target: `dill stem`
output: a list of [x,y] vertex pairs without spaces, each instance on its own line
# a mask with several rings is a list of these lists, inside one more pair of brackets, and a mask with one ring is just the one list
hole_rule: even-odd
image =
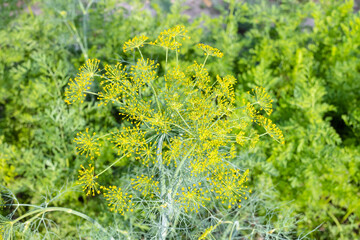
[[[155,96],[155,100],[156,100],[159,112],[161,112],[160,102],[159,101],[158,96],[154,88],[152,82],[151,84],[149,80],[149,84]],[[144,58],[141,51],[139,47],[137,47],[138,50],[140,54],[143,61],[144,61]]]
[[149,84],[151,87],[155,96],[156,101],[159,112],[160,113],[161,113],[161,109],[159,100],[156,92],[152,84],[149,82]]
[[190,130],[191,128],[187,123],[180,113],[179,112],[177,109],[176,111],[186,125]]
[[93,92],[87,91],[83,91],[83,93],[85,93],[93,95],[99,96],[99,94]]
[[[43,208],[32,211],[25,214],[12,221],[10,221],[10,224],[13,225],[21,220],[34,214],[38,214],[35,217],[44,213],[48,212],[52,212],[57,211],[64,212],[78,216],[92,223],[101,230],[108,235],[113,239],[110,234],[107,233],[107,232],[97,221],[82,213],[71,209],[70,208],[56,207],[50,207],[46,208]],[[31,219],[27,221],[31,221],[35,218],[34,217]]]
[[173,125],[185,131],[191,135],[192,136],[194,135],[188,130],[174,123],[170,122],[168,123],[172,125]]
[[165,70],[165,75],[167,73],[167,69],[168,55],[168,48],[166,48],[166,57]]
[[122,159],[126,157],[127,155],[128,154],[124,154],[124,155],[116,160],[116,161],[111,164],[101,172],[94,177],[96,177],[100,176],[102,174],[112,167],[112,166],[118,162]]
[[202,67],[200,71],[200,73],[203,69],[205,65],[209,55],[207,54],[205,59],[202,65]]
[[83,52],[85,60],[87,61],[88,60],[88,56],[87,51],[84,46],[82,42],[79,34],[74,24],[75,23],[68,21],[71,23],[69,23],[65,21],[66,26],[67,26],[70,31],[75,37],[75,39],[79,45],[82,52]]
[[[161,192],[161,198],[164,205],[166,202],[165,197],[166,199],[166,186],[164,168],[162,156],[162,152],[163,142],[166,135],[162,134],[158,140],[157,149],[156,154],[157,152],[157,161],[159,165],[160,176]],[[160,224],[160,232],[159,239],[161,240],[165,240],[168,232],[169,223],[168,214],[165,209],[161,211]]]
[[[180,163],[177,167],[175,171],[173,179],[175,180],[173,181],[176,181],[181,169],[184,164],[186,160],[189,156],[195,149],[197,145],[198,144],[194,144],[193,146],[186,154],[182,159]],[[176,192],[177,194],[177,190],[181,182],[179,179],[174,189],[173,196],[174,199]]]
[[140,54],[142,59],[144,60],[144,58],[141,51],[139,47],[137,47],[138,50]]

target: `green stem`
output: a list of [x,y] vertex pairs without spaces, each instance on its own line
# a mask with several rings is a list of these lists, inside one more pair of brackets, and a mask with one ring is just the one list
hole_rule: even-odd
[[[152,84],[152,83],[149,82],[149,84],[155,96],[155,98],[158,108],[159,112],[161,112],[161,109],[159,100],[156,92]],[[140,54],[143,61],[144,61],[144,58],[141,51],[139,47],[137,47],[138,50]]]
[[138,50],[141,56],[142,60],[144,60],[144,58],[141,51],[139,47],[137,47]]
[[168,54],[168,48],[166,48],[166,60],[165,71],[165,75],[167,71]]
[[99,96],[99,94],[93,92],[87,91],[83,91],[83,93],[85,93],[93,95]]
[[71,33],[75,36],[75,38],[79,45],[84,55],[85,60],[87,61],[88,59],[87,48],[86,50],[83,44],[76,28],[73,22],[65,22],[65,23],[69,29]]
[[207,54],[205,59],[202,65],[201,71],[202,71],[205,65],[209,55]]
[[[23,219],[32,215],[37,214],[35,217],[44,213],[49,212],[59,211],[60,212],[64,212],[75,215],[84,219],[92,223],[93,224],[113,239],[111,235],[107,233],[107,232],[97,221],[82,213],[68,208],[56,207],[49,207],[47,208],[43,208],[32,211],[25,214],[12,221],[10,221],[10,224],[13,225]],[[28,221],[32,221],[33,221],[34,217]],[[26,224],[28,225],[30,223],[29,222]]]
[[[193,146],[186,154],[182,159],[180,163],[177,167],[175,171],[173,179],[175,180],[173,181],[176,181],[181,169],[184,164],[186,160],[189,156],[195,149],[197,145],[198,144],[194,144]],[[179,179],[174,189],[173,195],[172,197],[174,198],[177,192],[177,190],[181,182]]]
[[127,155],[128,154],[124,154],[124,155],[111,164],[101,172],[94,177],[97,177],[104,173],[105,172],[118,162],[122,159],[126,157]]
[[187,123],[177,109],[176,111],[186,125],[190,130],[191,128]]
[[158,108],[160,114],[161,112],[161,108],[159,100],[156,92],[152,84],[149,82],[149,84],[152,89],[155,96],[155,98]]
[[168,123],[172,125],[173,125],[185,131],[191,135],[192,136],[194,135],[188,130],[174,123],[170,122]]
[[[159,165],[160,177],[161,193],[161,197],[163,204],[166,204],[166,186],[164,168],[162,156],[162,152],[163,142],[166,135],[162,134],[158,141],[156,154],[157,152],[157,161]],[[163,209],[160,218],[160,232],[159,239],[161,240],[165,240],[168,233],[169,221],[169,217],[165,209]]]
[[235,228],[236,225],[238,225],[238,221],[233,222],[235,223],[230,222],[233,224],[232,227],[229,237],[229,240],[232,240],[233,232]]

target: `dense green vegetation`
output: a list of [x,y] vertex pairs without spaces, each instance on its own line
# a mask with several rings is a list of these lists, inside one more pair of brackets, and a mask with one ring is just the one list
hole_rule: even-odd
[[[0,157],[1,210],[0,229],[6,240],[5,229],[9,221],[17,219],[32,210],[50,207],[67,208],[84,213],[86,217],[61,211],[40,215],[30,215],[14,225],[15,238],[54,239],[109,239],[109,234],[116,239],[136,239],[153,236],[148,225],[135,222],[138,213],[123,216],[109,212],[103,197],[88,197],[76,183],[80,166],[88,163],[84,156],[79,156],[73,140],[77,133],[88,128],[101,135],[114,130],[128,123],[119,114],[119,110],[111,105],[99,107],[96,97],[87,96],[84,104],[66,105],[64,93],[70,78],[74,78],[79,67],[89,58],[101,59],[102,64],[133,63],[137,53],[123,53],[123,44],[134,36],[145,35],[154,40],[162,30],[184,24],[192,41],[184,41],[179,56],[180,64],[186,66],[203,61],[202,52],[192,46],[199,42],[218,48],[225,54],[221,59],[209,59],[206,64],[213,81],[217,76],[234,75],[237,80],[235,90],[238,107],[243,103],[239,100],[246,97],[246,92],[257,86],[263,86],[273,99],[274,112],[270,117],[284,133],[285,144],[281,145],[265,137],[254,148],[236,146],[238,156],[232,163],[243,169],[250,169],[249,184],[254,191],[241,208],[225,216],[220,214],[222,220],[237,223],[228,226],[213,219],[192,218],[183,225],[188,227],[179,238],[199,238],[209,226],[217,226],[211,233],[214,239],[229,238],[231,232],[233,239],[357,239],[360,234],[360,147],[360,15],[353,10],[354,1],[284,1],[280,4],[263,1],[249,1],[245,3],[228,0],[222,5],[216,6],[217,16],[200,15],[189,20],[180,1],[154,1],[145,6],[139,1],[118,2],[114,0],[92,1],[68,0],[42,1],[9,2],[0,6]],[[128,166],[133,164],[131,157],[117,163],[101,180],[108,185],[121,185],[130,173]],[[102,157],[96,160],[96,167],[102,169],[111,163],[116,151],[106,144],[102,148]],[[166,54],[160,49],[148,47],[142,53],[164,64]],[[168,65],[175,66],[175,53],[170,53]],[[37,219],[26,230],[26,221],[33,217]],[[94,227],[91,218],[103,227]],[[99,91],[99,85],[92,85],[93,91]]]

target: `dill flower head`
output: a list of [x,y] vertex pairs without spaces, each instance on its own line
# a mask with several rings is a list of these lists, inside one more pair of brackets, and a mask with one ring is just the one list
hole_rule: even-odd
[[182,45],[179,40],[183,40],[188,39],[191,37],[187,36],[187,31],[183,25],[179,25],[172,28],[165,30],[159,34],[158,38],[153,42],[149,44],[156,45],[172,50],[178,50]]
[[143,36],[136,36],[133,38],[124,43],[123,50],[125,52],[129,51],[135,48],[143,47],[143,46],[148,38],[148,37],[141,35]]
[[83,76],[79,76],[74,79],[75,80],[71,79],[69,81],[68,87],[65,91],[65,97],[66,97],[65,101],[67,104],[71,104],[76,102],[80,102],[83,103],[85,96],[86,96],[85,91],[90,89],[91,79],[88,77]]
[[79,102],[83,103],[84,99],[86,95],[85,93],[90,89],[90,86],[92,82],[92,79],[98,71],[98,69],[100,61],[96,59],[88,59],[85,64],[79,68],[79,72],[73,81],[71,78],[70,81],[66,90],[65,91],[65,98],[66,96],[65,102],[69,104]]
[[210,178],[212,189],[210,190],[216,194],[216,198],[221,200],[221,203],[230,208],[234,205],[237,205],[240,209],[242,199],[248,199],[245,195],[249,192],[244,184],[248,179],[249,170],[247,170],[241,174],[239,170],[231,168],[223,164],[213,171]]
[[81,132],[77,133],[77,137],[73,141],[76,142],[78,151],[79,151],[80,155],[84,154],[92,159],[96,156],[100,156],[100,147],[101,145],[96,137],[96,133],[95,132],[91,135],[88,128],[86,128],[85,133]]
[[204,54],[208,56],[213,56],[221,58],[223,57],[223,53],[218,49],[205,44],[199,43],[197,46],[205,52]]
[[124,215],[124,213],[130,211],[132,212],[133,210],[134,203],[132,203],[132,198],[133,196],[125,192],[119,187],[114,186],[111,186],[107,187],[101,187],[101,190],[102,188],[104,192],[103,194],[106,200],[111,211]]
[[94,75],[98,72],[98,68],[99,66],[100,60],[96,59],[88,59],[85,64],[80,67],[79,70],[79,75],[89,77],[94,77]]
[[242,146],[243,146],[246,140],[245,136],[245,132],[244,131],[240,131],[236,136],[236,142]]
[[158,188],[159,181],[154,181],[154,176],[146,176],[142,174],[140,177],[138,176],[135,178],[131,179],[133,189],[140,191],[143,196],[145,197],[149,195],[151,196],[149,197],[154,197],[154,195],[158,195],[159,193],[159,186]]
[[145,139],[145,132],[144,132],[138,127],[126,127],[120,131],[120,130],[113,133],[111,138],[109,138],[114,145],[116,145],[113,147],[117,149],[119,153],[124,153],[128,154],[135,153],[140,153],[140,151],[146,146],[144,146],[146,142]]
[[201,183],[200,184],[200,185],[195,184],[194,183],[192,187],[182,188],[180,193],[177,193],[178,199],[177,197],[176,201],[185,212],[191,211],[198,212],[201,206],[205,206],[208,201],[209,203],[210,199],[210,198],[205,196],[208,191],[200,187]]
[[127,72],[126,66],[120,63],[117,63],[113,68],[112,66],[107,64],[104,68],[105,72],[102,76],[103,81],[101,81],[101,84],[104,85],[107,83],[114,84],[118,83],[127,77],[128,73]]
[[94,169],[94,165],[93,167],[90,163],[89,165],[89,168],[87,169],[83,167],[83,165],[79,166],[82,168],[79,171],[78,183],[79,185],[83,185],[83,191],[87,194],[85,195],[90,195],[95,196],[95,193],[100,194],[100,191],[98,190],[99,184],[96,182],[97,176],[95,176]]
[[261,115],[257,115],[259,116],[256,116],[256,122],[265,129],[266,133],[266,134],[270,135],[273,139],[282,144],[284,144],[285,143],[283,134],[281,130],[269,119]]
[[[114,66],[105,65],[105,72],[100,79],[101,92],[96,94],[101,105],[112,103],[126,119],[120,128],[107,134],[107,139],[117,151],[117,159],[102,171],[100,175],[123,158],[130,158],[136,161],[129,161],[129,169],[134,166],[133,176],[124,189],[116,186],[102,187],[105,198],[111,210],[122,215],[133,210],[136,203],[142,206],[142,212],[147,216],[157,214],[161,215],[161,219],[171,219],[175,212],[186,216],[192,213],[200,213],[209,204],[216,204],[228,209],[241,206],[241,201],[247,198],[247,194],[251,192],[246,185],[249,170],[244,171],[231,164],[231,160],[236,157],[237,145],[254,147],[262,136],[268,135],[278,141],[283,143],[283,136],[281,130],[262,114],[270,115],[272,111],[271,98],[263,88],[256,88],[247,102],[244,98],[243,106],[236,106],[234,87],[236,80],[232,75],[212,79],[205,65],[208,55],[222,58],[223,54],[217,49],[200,43],[198,47],[204,50],[206,57],[202,64],[195,61],[184,69],[180,64],[167,68],[164,74],[160,76],[159,65],[156,61],[146,58],[141,54],[141,58],[128,65],[118,63]],[[161,32],[152,44],[166,48],[166,57],[169,50],[179,50],[182,40],[188,38],[184,26],[177,26]],[[99,155],[100,150],[99,137],[86,131],[75,138],[80,154],[85,154],[93,158]],[[90,169],[82,171],[82,178],[88,192],[93,193],[97,186]],[[124,51],[141,47],[148,38],[140,35],[124,43]],[[258,124],[265,133],[260,135],[255,128]]]
[[211,226],[210,227],[206,229],[202,235],[197,239],[199,240],[205,240],[207,236],[211,233],[214,228],[215,227]]
[[256,104],[257,104],[260,106],[260,110],[264,110],[266,113],[266,114],[270,116],[273,110],[272,107],[272,103],[273,101],[270,96],[265,90],[265,88],[261,87],[255,87],[257,88],[253,89],[252,90],[253,95],[251,95],[253,98]]

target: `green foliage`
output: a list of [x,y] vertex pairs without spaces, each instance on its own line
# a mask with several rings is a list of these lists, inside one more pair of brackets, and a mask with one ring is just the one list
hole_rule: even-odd
[[[204,15],[190,19],[182,13],[187,7],[180,1],[152,1],[146,6],[140,1],[121,1],[110,0],[94,1],[66,0],[18,1],[6,1],[0,4],[0,139],[0,184],[11,190],[14,195],[4,194],[1,199],[12,199],[31,206],[5,207],[0,210],[1,215],[11,217],[0,221],[5,222],[30,212],[39,204],[44,208],[44,200],[56,199],[48,206],[69,208],[82,212],[101,223],[115,239],[127,238],[134,228],[149,233],[148,225],[134,223],[134,219],[140,215],[126,217],[111,215],[101,203],[105,200],[98,196],[89,198],[72,184],[81,164],[88,166],[83,156],[77,156],[73,139],[79,131],[85,133],[87,127],[100,136],[120,128],[126,122],[115,106],[95,107],[98,103],[96,97],[86,96],[82,105],[66,106],[64,93],[66,84],[76,75],[76,70],[89,58],[99,58],[104,65],[120,61],[124,66],[134,62],[139,53],[122,53],[123,43],[135,35],[146,35],[152,40],[164,29],[183,24],[189,31],[190,41],[185,41],[180,51],[178,62],[182,67],[190,66],[195,61],[202,62],[201,49],[194,49],[190,42],[206,43],[219,49],[225,54],[220,60],[207,60],[206,67],[211,78],[233,74],[237,79],[235,104],[240,107],[246,92],[258,86],[264,87],[274,101],[274,112],[270,118],[285,134],[285,145],[265,140],[252,149],[237,146],[236,150],[239,158],[235,163],[242,169],[250,169],[249,182],[256,193],[269,194],[272,198],[250,197],[240,210],[208,219],[193,218],[184,224],[202,227],[197,232],[194,226],[185,236],[228,237],[230,233],[248,238],[281,239],[305,238],[328,239],[354,239],[359,237],[359,167],[360,94],[359,39],[360,14],[353,11],[354,2],[350,0],[318,1],[267,1],[255,0],[246,2],[229,0],[216,7],[217,17]],[[51,227],[49,234],[43,224],[31,228],[22,238],[87,238],[101,239],[109,237],[89,223],[81,222],[79,217],[68,217],[62,212],[53,212],[45,215],[61,227]],[[122,186],[133,177],[128,167],[136,163],[126,156],[101,177],[101,184]],[[103,169],[111,163],[117,154],[110,144],[102,143],[101,158],[96,159],[96,168]],[[161,66],[165,65],[165,52],[159,48],[143,48],[143,55],[156,59]],[[176,65],[176,54],[170,51],[168,64],[169,70]],[[17,238],[21,238],[23,223],[32,217],[20,221]],[[102,87],[94,83],[89,91],[98,92]],[[69,182],[69,191],[62,191],[65,182]],[[166,68],[159,68],[158,75],[164,75]],[[243,134],[236,139],[241,142]],[[318,227],[317,231],[309,232]]]
[[261,165],[250,163],[259,170],[257,178],[263,178],[266,183],[265,188],[272,187],[278,192],[275,201],[292,202],[291,206],[295,208],[295,213],[304,214],[305,221],[299,224],[299,232],[303,230],[308,231],[320,225],[320,231],[311,234],[318,239],[353,239],[358,237],[359,221],[359,176],[357,172],[360,165],[358,146],[358,115],[360,81],[359,80],[359,54],[358,41],[359,13],[353,14],[353,1],[323,1],[319,4],[312,3],[300,4],[289,0],[279,6],[254,5],[249,20],[253,27],[243,36],[251,41],[250,50],[239,61],[240,72],[243,83],[239,88],[262,85],[277,97],[277,105],[273,119],[283,129],[286,141],[284,146],[265,145],[255,151],[258,156],[263,156]]

